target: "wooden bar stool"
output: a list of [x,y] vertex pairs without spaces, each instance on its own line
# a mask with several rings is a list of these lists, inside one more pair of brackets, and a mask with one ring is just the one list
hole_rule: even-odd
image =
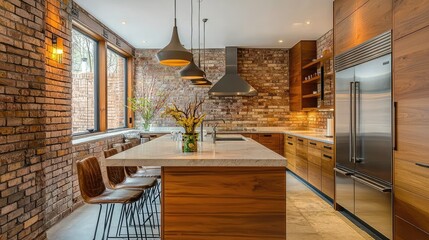
[[[152,177],[140,177],[136,178],[132,177],[127,177],[124,167],[110,166],[106,167],[107,171],[108,182],[111,187],[115,189],[134,189],[145,190],[143,197],[139,205],[139,209],[143,216],[143,226],[146,222],[150,223],[152,235],[154,235],[153,230],[153,226],[152,219],[154,215],[152,204],[152,195],[154,187],[157,185],[157,179]],[[105,159],[118,153],[119,152],[115,148],[104,151]],[[120,228],[124,220],[125,213],[121,212],[120,219]],[[146,228],[144,228],[145,232],[145,237],[147,238]],[[117,235],[121,235],[121,231],[117,231]],[[146,213],[147,217],[145,217],[145,213],[144,208],[146,208]]]
[[[99,204],[100,206],[93,238],[95,240],[103,206],[106,205],[105,214],[104,225],[102,239],[104,239],[104,237],[109,238],[110,229],[112,221],[115,204],[122,204],[122,209],[127,213],[126,217],[133,221],[135,234],[138,235],[135,220],[132,216],[137,208],[137,202],[143,195],[144,191],[133,189],[119,189],[117,190],[107,189],[104,184],[98,160],[94,157],[90,157],[77,162],[78,180],[82,197],[85,203],[90,204]],[[127,221],[127,238],[130,239],[129,227]],[[141,220],[137,217],[139,225]],[[140,236],[142,232],[140,228]],[[107,235],[105,234],[107,229]]]

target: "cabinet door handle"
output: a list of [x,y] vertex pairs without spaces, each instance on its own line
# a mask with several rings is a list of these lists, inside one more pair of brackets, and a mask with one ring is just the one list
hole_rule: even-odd
[[294,145],[292,143],[288,142],[288,145]]
[[326,149],[332,150],[332,147],[326,146],[323,147]]
[[292,137],[290,136],[288,136],[288,139],[292,139]]
[[298,141],[303,142],[303,139],[298,139]]
[[399,150],[397,148],[397,117],[397,102],[394,102],[393,107],[393,150],[395,151]]
[[417,166],[425,168],[429,168],[429,164],[419,163],[415,163]]
[[272,135],[270,134],[265,134],[262,136],[267,137],[272,137]]
[[323,153],[323,157],[325,157],[329,159],[332,159],[332,156],[331,156],[324,154]]
[[316,143],[312,142],[309,143],[312,145],[318,145]]

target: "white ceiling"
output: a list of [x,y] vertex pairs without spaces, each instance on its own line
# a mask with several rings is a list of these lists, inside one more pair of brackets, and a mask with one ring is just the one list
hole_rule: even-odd
[[[332,28],[333,0],[201,0],[201,18],[209,18],[206,27],[206,48],[222,48],[226,46],[291,48],[298,40],[315,40]],[[162,48],[170,41],[173,23],[174,0],[74,0],[81,6],[122,37],[136,48]],[[186,47],[190,47],[190,0],[177,0],[177,13],[179,34],[182,42]],[[198,24],[197,14],[198,0],[194,0],[194,48],[197,47]],[[284,43],[278,43],[281,39]]]

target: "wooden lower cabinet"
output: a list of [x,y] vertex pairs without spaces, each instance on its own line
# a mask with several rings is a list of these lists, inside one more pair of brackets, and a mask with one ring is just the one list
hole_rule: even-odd
[[307,173],[308,177],[308,182],[318,189],[322,189],[322,181],[321,160],[321,155],[322,153],[320,147],[321,143],[314,141],[310,140],[309,142],[308,140],[308,158],[307,156],[308,164],[308,169]]
[[220,240],[258,240],[262,239],[273,240],[286,240],[286,175],[284,167],[162,167],[162,233],[161,240]]
[[395,216],[394,223],[395,227],[394,230],[395,240],[408,240],[412,239],[419,240],[429,240],[429,233],[425,232],[401,218],[397,216]]
[[307,139],[299,138],[297,138],[296,151],[296,173],[302,178],[306,180],[308,180],[308,167],[307,152],[308,154],[307,147]]
[[273,151],[281,155],[284,155],[284,138],[284,134],[276,133],[248,133],[246,134],[242,134],[244,137],[251,138],[261,144]]
[[333,199],[334,197],[335,188],[335,184],[334,179],[335,181],[334,171],[335,163],[333,154],[328,152],[323,152],[322,155],[322,162],[321,166],[322,170],[322,184],[321,188],[322,192],[328,196]]
[[335,160],[333,152],[333,145],[290,135],[285,135],[285,153],[288,163],[288,169],[296,174],[329,197],[333,199],[335,190],[334,177],[334,172]]

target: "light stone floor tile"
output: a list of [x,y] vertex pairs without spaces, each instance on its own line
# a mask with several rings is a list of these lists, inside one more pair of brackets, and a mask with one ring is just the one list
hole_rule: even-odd
[[[359,228],[342,215],[334,210],[330,204],[323,200],[295,177],[288,173],[287,178],[287,240],[364,240],[373,239],[365,232]],[[57,224],[48,230],[48,240],[91,240],[98,211],[98,206],[85,205],[77,210]]]

